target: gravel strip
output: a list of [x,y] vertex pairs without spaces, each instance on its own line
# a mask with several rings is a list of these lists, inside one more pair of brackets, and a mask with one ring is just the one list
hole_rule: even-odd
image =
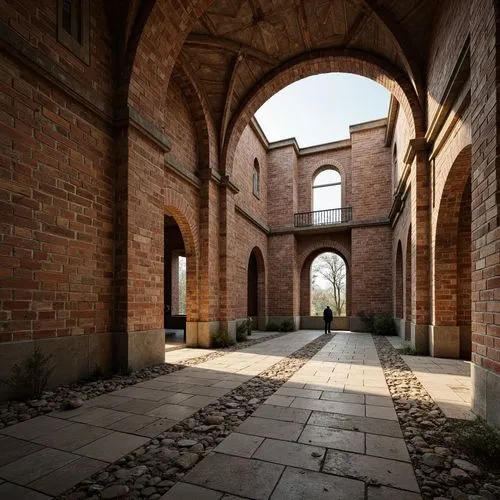
[[221,398],[216,402],[201,409],[192,416],[180,422],[145,445],[139,448],[73,488],[70,492],[59,496],[59,500],[74,500],[110,498],[121,498],[129,500],[149,499],[157,500],[188,472],[200,460],[209,453],[245,420],[270,396],[332,339],[333,335],[323,335],[316,339]]
[[51,390],[45,391],[40,398],[23,402],[15,401],[8,401],[0,402],[0,429],[56,410],[60,410],[71,404],[78,406],[82,402],[106,393],[111,392],[170,373],[180,370],[188,366],[194,366],[239,350],[251,347],[257,344],[289,334],[291,332],[277,332],[266,337],[244,341],[227,348],[221,348],[204,356],[185,360],[175,364],[165,363],[140,369],[128,375],[114,375],[110,378],[93,381],[83,381],[59,386]]
[[496,500],[500,498],[500,475],[489,473],[472,463],[472,459],[454,447],[455,436],[447,427],[448,420],[399,354],[385,337],[373,336],[374,341],[393,400],[424,500],[430,499],[439,500],[443,499],[464,500]]

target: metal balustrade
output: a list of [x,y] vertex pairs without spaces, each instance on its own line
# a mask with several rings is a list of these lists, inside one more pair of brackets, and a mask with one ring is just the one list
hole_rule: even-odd
[[350,222],[352,218],[352,207],[341,208],[299,213],[294,214],[294,227],[307,227],[314,226],[331,225]]

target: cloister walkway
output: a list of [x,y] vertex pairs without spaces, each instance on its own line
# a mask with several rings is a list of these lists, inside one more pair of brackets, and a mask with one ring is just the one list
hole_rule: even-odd
[[[320,350],[299,369],[245,421],[193,467],[162,496],[161,500],[250,498],[255,499],[333,498],[415,500],[422,497],[374,343],[370,335],[338,331]],[[277,338],[92,399],[76,410],[50,413],[0,430],[0,499],[46,500],[62,494],[90,476],[103,470],[137,448],[142,447],[172,427],[274,365],[321,336],[319,331],[299,331]],[[202,351],[182,349],[166,353],[169,363],[199,355]],[[152,487],[151,499],[161,497]]]

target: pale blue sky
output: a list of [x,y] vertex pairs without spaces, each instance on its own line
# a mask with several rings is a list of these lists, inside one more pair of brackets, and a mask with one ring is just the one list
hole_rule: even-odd
[[296,136],[300,148],[349,138],[349,125],[387,117],[390,94],[385,88],[366,78],[351,74],[337,73],[330,73],[308,77],[290,85],[271,97],[256,113],[256,117],[268,140],[272,142]]

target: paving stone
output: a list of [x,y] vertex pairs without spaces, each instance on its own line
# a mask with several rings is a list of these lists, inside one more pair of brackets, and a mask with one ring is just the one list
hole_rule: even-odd
[[422,500],[421,494],[392,488],[385,486],[381,486],[375,487],[373,486],[369,486],[367,492],[367,500]]
[[311,410],[335,413],[342,414],[364,416],[365,414],[365,405],[322,400],[317,400],[302,398],[296,398],[291,405],[291,407],[307,409]]
[[0,467],[0,477],[18,484],[25,485],[61,467],[79,459],[77,455],[49,448],[45,448],[41,450],[26,456],[8,464]]
[[93,425],[101,427],[106,427],[131,415],[130,413],[122,412],[107,408],[88,408],[87,411],[71,418],[72,421]]
[[158,420],[157,418],[145,415],[140,415],[134,414],[111,424],[106,427],[110,429],[122,432],[133,433],[137,430],[142,428]]
[[[210,396],[218,398],[224,395],[229,392],[226,388],[211,386],[191,385],[180,391],[182,393],[186,393],[194,395],[205,396]],[[239,384],[235,387],[242,384],[237,383]]]
[[[130,401],[117,405],[113,409],[120,411],[125,411],[129,413],[138,414],[144,415],[158,407],[164,404],[166,404],[161,401],[155,401],[136,399],[131,399]],[[189,397],[189,395],[186,396]]]
[[300,424],[292,422],[285,422],[271,419],[255,417],[250,417],[235,430],[240,433],[285,440],[296,441],[300,434],[303,426]]
[[159,418],[153,422],[135,431],[134,434],[147,437],[155,437],[167,430],[177,423],[177,421],[164,418]]
[[372,418],[384,419],[398,421],[397,415],[393,407],[388,407],[376,406],[366,405],[366,416]]
[[0,466],[2,466],[30,454],[43,449],[43,447],[36,444],[10,437],[6,436],[0,436]]
[[184,481],[208,488],[234,494],[256,500],[267,500],[279,479],[284,469],[282,465],[268,463],[260,461],[216,453],[207,457],[186,475]]
[[270,500],[310,499],[319,500],[364,500],[364,482],[356,480],[331,476],[317,472],[305,471],[297,468],[287,467],[284,472]]
[[104,394],[93,399],[88,402],[89,406],[104,408],[113,408],[118,405],[132,401],[132,398],[122,396],[118,396],[114,394]]
[[387,420],[355,416],[350,416],[330,413],[318,412],[313,412],[310,417],[308,424],[312,425],[316,425],[363,432],[394,437],[402,437],[402,432],[398,422]]
[[268,418],[285,421],[300,423],[306,423],[312,412],[309,410],[285,407],[263,404],[254,412],[253,416],[256,417]]
[[411,464],[372,456],[355,454],[347,452],[332,450],[328,450],[323,468],[323,472],[344,476],[354,477],[366,481],[375,481],[383,485],[390,486],[415,492],[419,492],[419,488]]
[[116,432],[112,432],[112,433],[74,451],[81,455],[100,460],[110,462],[114,462],[126,454],[144,444],[149,440],[144,437]]
[[71,425],[71,422],[57,418],[46,416],[41,416],[34,418],[0,430],[2,434],[21,439],[28,440],[47,434]]
[[172,487],[166,494],[162,496],[160,500],[220,500],[224,494],[219,492],[187,483],[179,482]]
[[365,433],[318,426],[306,425],[299,439],[299,442],[322,446],[347,451],[361,453],[365,453]]
[[114,395],[128,397],[136,399],[141,399],[145,400],[158,401],[172,395],[173,393],[169,391],[156,390],[144,388],[137,387],[131,386],[133,387],[128,387],[115,392]]
[[234,432],[219,444],[215,450],[217,452],[249,458],[250,458],[264,440],[262,437],[247,435]]
[[308,398],[315,399],[319,399],[321,395],[321,391],[315,390],[300,389],[298,388],[281,387],[276,393],[278,395],[298,397]]
[[370,434],[366,434],[366,453],[369,455],[377,456],[385,458],[410,462],[410,457],[404,439],[390,437]]
[[36,491],[17,485],[8,482],[6,483],[0,484],[0,498],[7,500],[50,500],[51,497]]
[[171,419],[169,420],[179,421],[184,419],[195,413],[196,409],[195,408],[181,405],[165,404],[147,412],[147,415],[157,417]]
[[101,469],[105,468],[109,464],[96,460],[82,457],[30,483],[29,487],[54,496],[62,493]]
[[366,397],[365,395],[366,403],[367,405],[382,406],[392,407],[394,406],[393,401],[391,397],[379,396],[367,395]]
[[278,406],[289,407],[292,402],[294,401],[294,397],[290,396],[277,395],[273,395],[268,398],[267,399],[265,403],[269,405],[274,405]]
[[218,398],[208,396],[196,395],[183,401],[181,405],[199,409],[200,409],[211,404],[216,402]]
[[70,423],[70,425],[50,433],[34,439],[36,443],[50,447],[66,451],[73,451],[96,440],[112,433],[112,431],[104,428],[78,423]]
[[319,471],[326,450],[324,448],[303,444],[271,439],[266,439],[260,446],[254,454],[253,458],[270,462],[312,470]]
[[343,402],[348,403],[363,404],[365,403],[365,399],[364,395],[360,394],[341,393],[337,392],[324,391],[321,396],[321,399],[332,401]]

